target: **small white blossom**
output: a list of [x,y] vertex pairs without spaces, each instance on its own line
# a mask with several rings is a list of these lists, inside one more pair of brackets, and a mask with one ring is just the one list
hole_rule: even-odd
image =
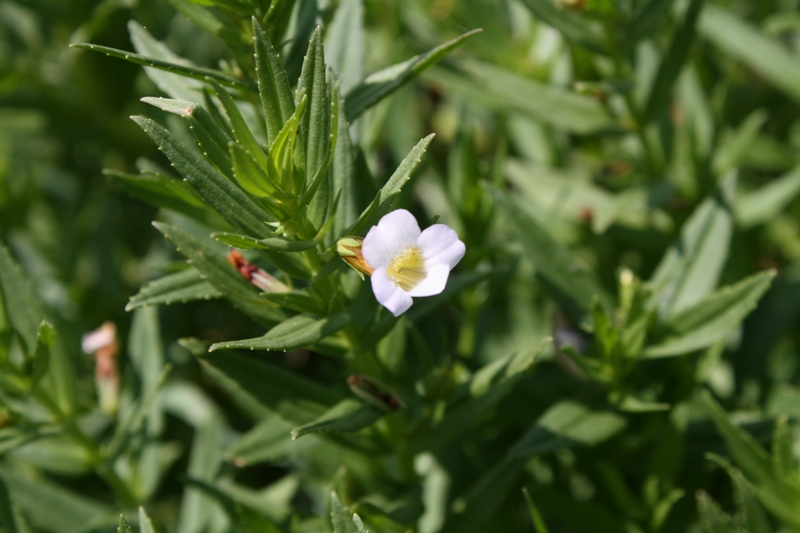
[[397,317],[412,306],[412,297],[432,296],[441,293],[445,288],[450,271],[465,255],[465,246],[453,229],[443,224],[436,224],[422,231],[413,215],[406,210],[400,209],[387,214],[367,233],[362,245],[363,258],[374,271],[371,275],[371,283],[376,299]]

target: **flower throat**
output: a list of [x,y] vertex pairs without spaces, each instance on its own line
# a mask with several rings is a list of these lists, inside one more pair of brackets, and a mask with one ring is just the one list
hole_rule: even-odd
[[389,279],[405,291],[409,291],[419,284],[426,276],[426,272],[424,266],[424,260],[420,251],[416,246],[408,248],[395,257],[386,270]]

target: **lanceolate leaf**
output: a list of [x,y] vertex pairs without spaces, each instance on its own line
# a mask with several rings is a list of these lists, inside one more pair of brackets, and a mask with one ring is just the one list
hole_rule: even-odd
[[264,170],[268,167],[267,156],[263,148],[255,138],[232,96],[222,87],[218,84],[211,82],[214,90],[221,102],[232,127],[237,143],[253,157]]
[[294,428],[291,432],[293,440],[310,433],[321,432],[354,432],[368,427],[387,413],[375,406],[368,405],[356,400],[346,399],[332,407],[317,419],[305,425]]
[[668,108],[668,103],[672,88],[685,63],[689,56],[695,35],[695,28],[704,0],[692,0],[686,12],[685,18],[673,37],[671,45],[660,66],[646,104],[642,121],[646,124],[657,118],[658,113]]
[[241,348],[277,351],[286,351],[309,346],[336,332],[346,326],[351,321],[347,314],[343,313],[320,319],[303,315],[293,317],[272,328],[266,335],[258,338],[218,343],[211,346],[210,351],[228,348]]
[[258,239],[247,236],[229,233],[213,233],[212,237],[219,241],[239,249],[261,249],[272,250],[282,252],[297,252],[307,250],[313,248],[318,244],[314,241],[297,241],[277,236],[264,239]]
[[221,128],[204,108],[198,104],[187,101],[146,97],[142,101],[166,111],[177,115],[188,120],[190,127],[194,133],[202,150],[222,173],[229,178],[233,178],[232,163],[228,151],[228,144],[231,140],[226,131]]
[[200,155],[181,143],[167,130],[148,118],[136,116],[132,118],[155,142],[181,174],[210,205],[214,207],[227,222],[246,233],[266,236],[272,233],[263,221],[269,219],[267,214],[248,197],[245,193],[218,171]]
[[350,235],[363,235],[384,214],[390,210],[393,200],[400,192],[405,184],[410,178],[412,172],[420,162],[422,157],[435,134],[430,134],[419,142],[404,159],[387,182],[381,189],[372,203],[362,214],[356,222],[346,233]]
[[755,440],[752,436],[731,421],[728,415],[709,393],[703,392],[702,397],[708,413],[722,436],[736,464],[752,484],[761,503],[770,511],[782,520],[796,528],[800,526],[800,515],[796,512],[800,507],[800,485],[787,483],[781,479],[783,473],[775,471],[773,463],[766,451]]
[[619,129],[603,105],[591,96],[579,94],[524,77],[506,69],[474,60],[464,60],[457,63],[457,69],[437,68],[429,75],[433,80],[442,84],[452,91],[463,95],[494,110],[504,113],[521,113],[565,130],[583,134],[606,130]]
[[133,63],[166,71],[197,80],[206,81],[210,78],[218,81],[219,83],[233,87],[237,87],[255,91],[257,86],[251,81],[241,79],[220,71],[200,67],[177,64],[123,50],[87,43],[74,43],[71,47],[99,52],[111,57],[125,60]]
[[331,519],[333,527],[333,533],[368,533],[358,515],[348,511],[340,501],[336,492],[331,492]]
[[305,424],[319,417],[331,406],[342,399],[342,395],[331,388],[317,383],[302,376],[294,374],[276,366],[238,354],[229,352],[214,352],[202,356],[202,360],[213,370],[212,375],[224,389],[233,395],[239,402],[244,401],[255,402],[275,413],[293,424]]
[[515,202],[502,193],[497,193],[497,198],[519,239],[527,256],[534,263],[537,273],[584,310],[590,310],[594,298],[598,298],[601,304],[610,308],[611,299],[595,274],[570,251],[552,237],[546,227],[541,222],[522,210]]
[[735,175],[731,175],[714,194],[699,205],[682,229],[678,242],[667,251],[656,270],[651,281],[656,288],[653,294],[658,300],[656,305],[662,317],[667,317],[697,302],[716,288],[721,270],[726,260],[733,226],[733,220],[730,208],[736,181]]
[[790,51],[775,39],[766,35],[728,9],[708,3],[704,8],[699,24],[700,33],[731,56],[741,61],[749,68],[795,99],[800,101],[800,63]]
[[172,210],[199,221],[208,222],[212,219],[219,224],[226,224],[208,205],[204,203],[195,190],[186,182],[160,174],[147,171],[134,175],[108,169],[103,172],[118,183],[131,195],[156,207]]
[[734,285],[725,287],[674,315],[666,322],[665,327],[669,334],[664,341],[645,350],[646,357],[665,357],[679,355],[710,346],[714,343],[724,339],[738,327],[769,287],[775,275],[774,270],[757,274],[745,279]]
[[532,455],[555,451],[559,449],[581,445],[592,445],[602,442],[622,430],[626,424],[625,418],[617,414],[609,411],[594,411],[580,404],[570,401],[562,401],[547,410],[521,439],[516,444],[509,452],[509,457],[522,459]]
[[0,245],[0,297],[0,303],[5,305],[5,315],[9,321],[11,326],[24,342],[26,349],[30,351],[31,355],[35,347],[39,323],[44,317],[44,312],[39,303],[38,298],[34,292],[27,277],[22,272],[20,268],[15,262],[6,248]]
[[271,324],[281,320],[282,312],[260,296],[256,287],[251,284],[233,268],[225,257],[214,252],[201,242],[191,235],[175,227],[160,223],[154,223],[155,227],[177,246],[178,250],[188,258],[205,279],[236,307],[253,318],[267,324]]
[[170,274],[151,282],[132,297],[126,306],[126,311],[130,311],[141,307],[164,304],[170,304],[178,302],[185,303],[189,301],[215,299],[224,296],[221,292],[205,279],[201,273],[195,268],[188,268],[179,272]]
[[740,195],[735,206],[736,219],[742,227],[746,228],[767,222],[775,217],[795,199],[800,193],[800,167],[797,167],[784,175],[750,192]]
[[595,52],[602,53],[606,53],[606,47],[601,38],[581,21],[579,17],[563,10],[557,8],[554,3],[547,0],[524,0],[524,4],[528,6],[538,18],[551,25],[563,34],[566,38],[576,42]]
[[472,30],[450,41],[423,54],[418,55],[408,60],[367,76],[361,83],[345,95],[345,114],[348,121],[352,122],[366,110],[429,67],[437,62],[454,49],[482,30]]
[[254,17],[252,23],[253,27],[256,65],[259,92],[265,117],[269,144],[272,145],[279,132],[294,111],[295,106],[287,76],[279,57],[264,31]]
[[630,50],[639,40],[648,36],[659,21],[669,12],[674,0],[653,0],[640,5],[641,6],[630,25],[630,29],[626,41],[626,48]]

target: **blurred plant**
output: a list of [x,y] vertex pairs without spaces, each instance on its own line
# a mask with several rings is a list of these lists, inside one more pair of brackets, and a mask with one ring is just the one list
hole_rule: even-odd
[[[163,123],[141,116],[132,117],[167,159],[138,159],[138,175],[111,168],[106,175],[134,196],[161,208],[155,226],[183,255],[129,301],[135,313],[127,348],[114,360],[112,343],[86,341],[86,350],[107,346],[97,360],[96,394],[71,357],[33,299],[6,252],[0,276],[0,338],[6,347],[0,388],[9,423],[2,467],[2,528],[75,531],[109,527],[119,513],[146,503],[156,522],[181,533],[212,531],[514,531],[565,532],[765,531],[798,529],[796,464],[790,417],[797,417],[798,244],[797,195],[799,41],[793,0],[768,2],[480,0],[449,2],[168,0],[179,15],[161,42],[142,24],[128,23],[134,53],[107,45],[75,44],[142,66],[162,96],[141,99],[167,113]],[[184,302],[195,315],[161,334],[154,306]],[[447,261],[428,264],[426,231],[446,237]],[[42,518],[34,496],[46,495],[58,514]],[[771,456],[757,443],[774,424]],[[192,321],[206,324],[173,344]],[[154,530],[140,508],[140,531]],[[110,386],[118,361],[119,389]],[[734,462],[720,456],[724,440]],[[485,27],[480,38],[463,28]],[[117,394],[116,417],[108,398]],[[118,530],[132,531],[123,517]]]

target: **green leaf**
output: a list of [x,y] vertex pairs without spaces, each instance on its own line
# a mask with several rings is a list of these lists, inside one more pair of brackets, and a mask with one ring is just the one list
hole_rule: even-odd
[[37,333],[39,325],[44,316],[44,312],[39,304],[39,300],[32,288],[28,277],[24,275],[20,267],[16,264],[8,250],[0,244],[0,301],[5,307],[5,315],[11,327],[20,337],[26,350],[32,355],[37,339]]
[[609,411],[594,411],[578,403],[570,401],[561,401],[547,410],[513,447],[509,453],[509,458],[521,459],[540,454],[580,445],[591,446],[608,439],[622,430],[626,425],[625,419],[616,413]]
[[431,134],[421,140],[417,144],[400,164],[393,174],[380,190],[371,204],[345,234],[359,236],[365,234],[371,226],[377,223],[378,219],[389,211],[394,200],[411,177],[411,174],[420,162],[422,157],[435,134]]
[[212,117],[201,105],[188,101],[163,98],[144,97],[141,101],[186,119],[204,153],[224,175],[231,179],[233,178],[232,162],[228,150],[228,144],[231,140],[226,131],[216,123]]
[[331,520],[334,533],[369,533],[364,527],[360,517],[356,514],[351,514],[344,506],[339,499],[335,491],[332,491],[330,496],[331,516]]
[[343,0],[335,12],[327,31],[325,46],[327,63],[340,74],[342,93],[348,93],[363,78],[365,43],[364,20],[364,9],[363,0]]
[[121,513],[119,520],[118,528],[117,533],[133,533],[133,531],[131,527],[122,514]]
[[208,246],[191,235],[173,226],[157,222],[153,225],[177,246],[180,252],[189,259],[200,274],[227,299],[236,307],[254,319],[267,324],[271,324],[282,319],[282,313],[260,295],[258,289],[246,280],[240,273],[236,271],[225,257],[210,250]]
[[355,432],[370,426],[384,415],[385,411],[371,405],[367,405],[362,402],[350,399],[345,399],[332,407],[317,419],[305,425],[294,428],[291,432],[293,441],[304,435],[317,432]]
[[536,533],[549,533],[549,531],[533,501],[528,490],[523,487],[523,492],[531,519],[533,525]]
[[710,4],[705,6],[699,24],[700,33],[729,55],[742,62],[750,69],[796,100],[800,100],[800,63],[795,56],[777,40],[764,34],[747,21],[741,19],[730,10]]
[[754,110],[744,119],[736,130],[725,137],[718,148],[712,164],[715,175],[719,176],[724,175],[738,167],[747,156],[748,151],[758,137],[760,131],[769,118],[769,112],[763,108]]
[[800,526],[800,515],[796,512],[800,507],[800,484],[795,483],[789,484],[782,479],[780,473],[775,472],[773,463],[766,451],[745,431],[731,422],[728,415],[707,391],[703,391],[701,397],[708,413],[722,436],[735,462],[742,470],[753,486],[757,497],[766,508],[782,521],[796,528]]
[[15,505],[31,523],[38,527],[54,533],[78,533],[104,529],[109,530],[119,523],[117,513],[109,507],[49,481],[44,478],[35,478],[16,469],[12,471],[4,469],[4,479]]
[[787,173],[752,191],[740,196],[735,205],[735,213],[737,221],[742,228],[746,228],[765,223],[773,219],[783,211],[800,194],[800,167],[797,167]]
[[523,0],[523,2],[539,19],[552,26],[560,32],[568,39],[577,42],[592,51],[598,53],[603,54],[607,53],[606,47],[602,39],[584,23],[580,20],[579,16],[567,12],[556,7],[554,3],[547,0]]
[[522,210],[506,193],[497,192],[496,198],[521,243],[528,258],[534,263],[537,273],[584,310],[589,310],[595,297],[607,308],[611,308],[611,298],[602,286],[598,278],[575,254],[553,238],[542,222]]
[[662,317],[668,317],[696,303],[716,288],[721,271],[727,258],[733,226],[731,204],[736,181],[735,175],[731,175],[714,194],[701,203],[683,226],[679,239],[665,254],[652,277],[651,282],[654,286],[654,298],[658,299],[657,306]]
[[243,348],[276,351],[287,351],[307,347],[345,327],[350,321],[349,315],[342,313],[320,319],[305,315],[299,315],[288,319],[271,329],[268,333],[261,337],[250,339],[217,343],[211,346],[210,351],[215,351],[220,349]]
[[295,106],[287,76],[280,59],[264,31],[254,16],[252,22],[254,38],[256,68],[259,92],[265,117],[269,145],[274,143],[278,134],[295,110]]
[[423,71],[440,60],[454,49],[462,44],[468,39],[481,31],[478,29],[465,33],[458,37],[424,53],[413,57],[405,61],[369,75],[358,85],[345,95],[345,113],[348,122],[352,122],[366,110],[418,75]]
[[673,86],[690,55],[696,32],[696,24],[705,0],[692,0],[687,9],[683,22],[674,34],[669,48],[660,65],[655,79],[651,86],[651,91],[646,103],[642,119],[642,124],[648,124],[667,110]]
[[550,343],[552,339],[547,339],[535,349],[514,352],[483,367],[475,375],[469,385],[470,399],[465,402],[448,409],[446,415],[441,420],[426,431],[419,434],[410,444],[410,448],[416,453],[429,449],[438,449],[465,432],[471,427],[480,422],[496,408],[500,401],[508,395],[531,368],[545,347]]
[[307,187],[310,182],[310,178],[316,175],[318,169],[323,165],[328,149],[330,129],[329,125],[330,107],[327,88],[321,27],[317,27],[310,41],[295,94],[295,102],[299,103],[303,96],[307,97],[309,110],[301,119],[300,128],[301,136],[303,140],[304,160],[302,165],[305,170],[307,183]]
[[215,93],[220,100],[231,125],[236,142],[256,161],[265,172],[268,166],[267,157],[263,147],[258,143],[233,98],[228,91],[216,83],[211,82]]
[[198,6],[196,0],[194,3],[189,0],[167,0],[176,10],[192,21],[195,25],[208,33],[217,37],[230,45],[245,45],[247,44],[242,31],[231,19],[217,15],[215,11]]
[[462,60],[457,65],[457,69],[438,68],[429,76],[452,92],[460,94],[493,110],[507,114],[524,114],[557,127],[580,134],[586,134],[606,130],[619,129],[606,109],[597,99],[587,95],[582,95],[518,75],[506,69],[474,60]]
[[229,352],[213,352],[201,357],[212,377],[241,405],[246,405],[250,415],[260,419],[264,413],[258,409],[272,411],[291,424],[305,424],[319,417],[331,406],[342,399],[342,395],[334,389],[319,384],[304,377],[252,358]]
[[9,492],[6,484],[2,477],[0,477],[0,521],[3,525],[3,529],[5,533],[21,533],[26,530],[18,525],[20,518],[16,512]]
[[[250,151],[233,142],[229,146],[233,168],[233,174],[237,182],[244,190],[253,195],[264,199],[270,207],[270,211],[275,218],[279,220],[285,218],[285,208],[275,203],[271,197],[283,200],[292,198],[281,190],[279,186],[281,174],[271,176],[269,170],[265,169],[255,160]],[[265,160],[269,165],[269,160]]]
[[228,86],[241,88],[253,91],[257,89],[256,85],[251,81],[238,78],[226,73],[216,70],[189,65],[170,62],[128,51],[87,43],[73,43],[71,47],[93,51],[143,66],[155,68],[197,80],[206,81],[210,78]]
[[665,322],[665,328],[669,332],[665,340],[644,350],[645,357],[654,358],[680,355],[709,346],[724,339],[733,332],[753,309],[762,295],[766,292],[775,276],[774,270],[753,275],[733,285],[725,287],[677,313]]
[[241,437],[229,450],[227,454],[236,465],[243,467],[268,462],[279,462],[289,458],[295,448],[291,436],[292,425],[284,421],[273,413],[267,412],[255,426]]
[[215,239],[232,247],[246,250],[251,249],[264,249],[282,252],[297,252],[307,250],[313,248],[318,244],[314,241],[297,241],[278,236],[262,239],[258,239],[243,235],[222,232],[218,232],[210,235]]
[[331,101],[331,115],[328,129],[330,133],[328,137],[327,150],[324,158],[302,195],[300,200],[301,214],[305,214],[315,229],[321,228],[324,224],[329,206],[331,181],[328,171],[333,159],[339,131],[338,123],[339,115],[339,85],[337,81],[332,90]]
[[674,0],[652,0],[643,4],[634,16],[633,20],[630,24],[628,33],[625,40],[626,45],[625,48],[631,50],[638,41],[651,35],[654,28],[661,19],[669,12]]
[[155,533],[155,530],[150,519],[145,512],[144,507],[140,506],[138,510],[139,525],[140,527],[140,533]]
[[197,300],[208,300],[220,298],[224,295],[204,278],[202,274],[195,268],[189,268],[170,274],[149,283],[130,299],[125,309],[129,311],[142,307],[180,302],[184,303]]
[[132,118],[154,141],[181,174],[211,206],[215,208],[226,221],[236,228],[246,233],[261,235],[268,235],[272,233],[263,221],[268,219],[268,215],[258,206],[240,189],[212,166],[201,156],[180,142],[167,130],[148,118],[136,116]]
[[207,205],[192,187],[188,183],[157,173],[145,171],[138,175],[130,174],[109,169],[105,169],[103,173],[118,183],[132,196],[157,207],[172,210],[199,221],[216,225],[225,223]]
[[42,321],[38,328],[36,345],[33,358],[32,388],[35,389],[40,381],[44,378],[48,371],[50,362],[51,352],[55,343],[55,332],[52,326],[46,321]]
[[723,511],[719,505],[705,491],[699,490],[696,495],[698,512],[703,533],[740,533],[739,529],[734,527],[733,521],[729,515]]

